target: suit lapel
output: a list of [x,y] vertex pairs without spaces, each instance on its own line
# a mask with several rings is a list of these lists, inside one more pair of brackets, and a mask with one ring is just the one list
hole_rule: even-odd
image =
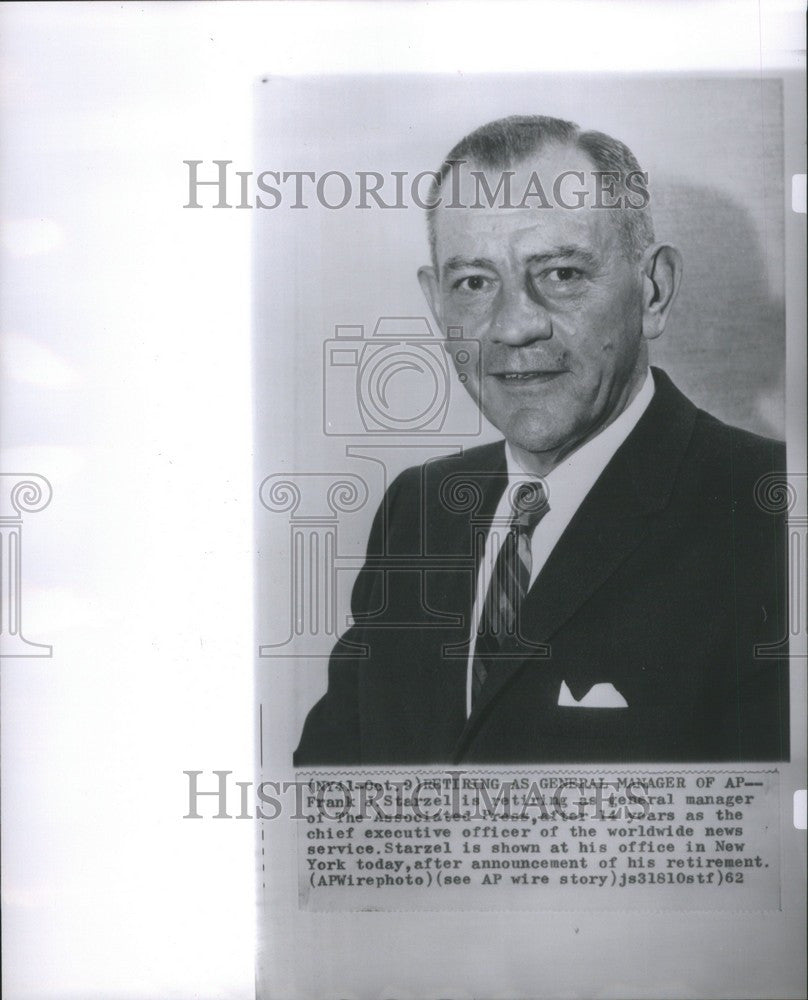
[[448,467],[443,459],[424,466],[421,506],[424,510],[422,554],[427,558],[421,591],[428,617],[444,619],[445,629],[412,629],[412,644],[402,651],[409,671],[415,670],[420,677],[414,687],[419,693],[417,703],[413,703],[419,727],[423,723],[424,704],[435,714],[431,731],[432,751],[436,759],[447,759],[466,720],[466,671],[476,576],[474,536],[478,525],[489,523],[507,481],[504,445],[500,443],[475,449]]
[[[666,505],[695,422],[696,409],[673,385],[664,373],[654,368],[656,391],[651,403],[634,430],[618,450],[574,516],[525,599],[522,611],[522,637],[528,644],[546,644],[642,542],[649,530],[654,513]],[[484,685],[455,748],[455,760],[459,759],[473,738],[482,719],[491,711],[501,690],[526,663],[541,658],[541,654],[529,653],[506,660]],[[578,664],[566,680],[575,698],[580,698],[591,685],[586,664]]]
[[451,614],[462,618],[462,627],[468,631],[470,626],[477,570],[477,536],[491,520],[507,481],[504,447],[501,443],[476,453],[472,452],[457,469],[435,481],[425,483],[425,497],[438,498],[437,504],[431,502],[426,519],[426,556],[438,558],[440,569],[429,571],[433,585],[426,588],[431,597],[430,606],[443,614]]

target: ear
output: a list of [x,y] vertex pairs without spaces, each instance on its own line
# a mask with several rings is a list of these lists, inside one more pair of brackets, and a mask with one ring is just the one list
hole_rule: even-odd
[[438,279],[434,267],[425,265],[420,268],[417,273],[419,282],[424,295],[430,307],[432,313],[438,325],[443,333],[443,321]]
[[641,264],[643,287],[643,309],[642,332],[645,339],[650,340],[659,337],[663,331],[674,300],[680,286],[683,268],[681,255],[677,248],[668,244],[655,244],[647,248],[643,255]]

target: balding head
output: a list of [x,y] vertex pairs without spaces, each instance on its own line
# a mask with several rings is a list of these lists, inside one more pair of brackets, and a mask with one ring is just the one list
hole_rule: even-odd
[[[600,175],[600,184],[606,184],[610,200],[605,205],[620,228],[622,246],[627,256],[636,260],[654,240],[653,223],[648,205],[647,180],[631,150],[622,142],[598,131],[583,131],[574,123],[553,117],[533,115],[529,116],[513,116],[493,121],[471,132],[457,143],[447,155],[436,176],[430,192],[429,203],[452,204],[443,190],[451,173],[459,169],[501,172],[527,167],[550,145],[568,146],[585,153],[591,163],[593,175]],[[437,208],[429,208],[427,214],[431,255],[435,264],[436,218]],[[544,178],[551,190],[555,178]]]

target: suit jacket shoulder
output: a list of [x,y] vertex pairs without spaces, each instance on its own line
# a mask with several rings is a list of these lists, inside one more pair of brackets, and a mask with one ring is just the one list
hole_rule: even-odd
[[784,481],[786,470],[786,451],[784,442],[752,433],[725,423],[703,410],[698,410],[689,460],[709,482],[712,478],[717,488],[721,482],[730,484],[734,498],[742,509],[751,510],[756,503],[763,510],[766,506],[762,495],[774,480],[760,481],[765,477],[781,476]]

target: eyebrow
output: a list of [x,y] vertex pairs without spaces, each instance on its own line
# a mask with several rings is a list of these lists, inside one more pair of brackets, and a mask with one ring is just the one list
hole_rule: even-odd
[[[574,258],[593,269],[598,266],[598,261],[595,255],[588,250],[579,246],[570,245],[554,247],[545,252],[529,255],[526,262],[530,264],[542,264],[552,260],[566,260]],[[461,256],[453,256],[445,262],[442,269],[444,274],[471,268],[497,269],[497,265],[490,259],[481,257],[469,258]]]
[[459,256],[455,256],[448,259],[444,264],[442,269],[444,273],[447,273],[468,268],[484,268],[494,270],[497,268],[494,262],[486,258],[470,258]]
[[529,263],[545,263],[551,260],[565,260],[573,258],[578,260],[592,268],[598,267],[598,259],[592,252],[582,247],[576,246],[559,246],[540,254],[531,254],[526,261]]

